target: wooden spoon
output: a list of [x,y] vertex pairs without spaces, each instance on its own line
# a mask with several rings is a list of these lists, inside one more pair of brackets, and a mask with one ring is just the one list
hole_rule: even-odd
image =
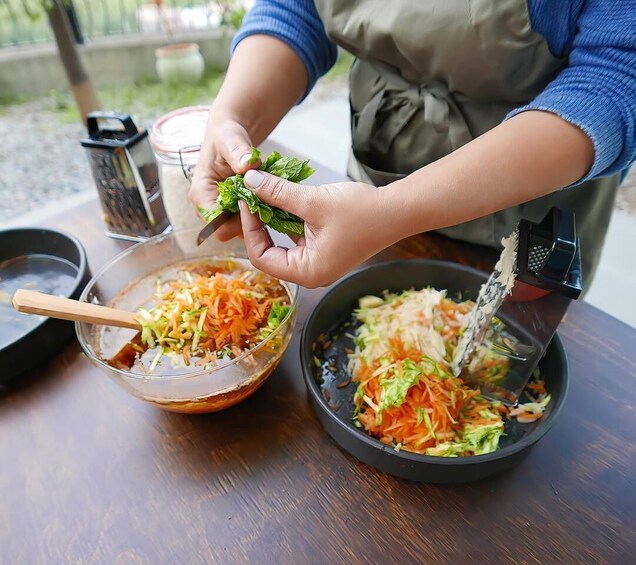
[[98,305],[82,302],[75,300],[24,289],[19,289],[14,294],[12,301],[15,310],[22,313],[37,314],[59,319],[127,328],[140,329],[141,327],[134,313]]

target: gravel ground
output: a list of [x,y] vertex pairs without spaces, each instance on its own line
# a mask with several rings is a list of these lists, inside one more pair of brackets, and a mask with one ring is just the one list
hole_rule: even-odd
[[[0,115],[0,182],[0,223],[30,211],[40,209],[67,196],[94,188],[84,149],[80,145],[80,139],[86,135],[83,125],[76,123],[68,124],[61,122],[60,113],[52,109],[52,101],[48,99],[39,99],[27,103],[6,107]],[[616,207],[636,216],[636,167],[620,188]],[[345,86],[339,81],[333,81],[328,84],[321,84],[304,104],[316,103]],[[154,117],[151,111],[143,117],[146,124],[151,123]]]
[[64,123],[59,112],[53,109],[51,100],[44,98],[17,105],[9,106],[0,114],[0,173],[0,222],[43,207],[73,194],[95,189],[84,150],[79,141],[87,135],[82,123]]
[[90,171],[79,141],[85,131],[81,124],[64,124],[60,122],[59,114],[51,110],[49,100],[39,100],[8,107],[0,117],[0,195],[0,222],[45,206],[68,195],[92,188]]

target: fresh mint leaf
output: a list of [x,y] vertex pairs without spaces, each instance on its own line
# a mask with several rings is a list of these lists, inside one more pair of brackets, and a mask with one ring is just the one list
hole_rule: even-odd
[[304,235],[304,224],[302,220],[296,220],[298,221],[280,219],[274,216],[270,221],[266,223],[274,230],[287,235],[295,235],[300,236]]
[[250,166],[251,165],[255,164],[260,161],[261,157],[261,153],[260,152],[256,147],[252,147],[251,157],[250,158],[248,162]]
[[273,220],[274,216],[274,212],[272,208],[268,206],[260,206],[258,210],[259,218],[263,223],[268,224]]
[[217,198],[217,203],[220,207],[216,209],[231,211],[235,213],[239,211],[238,207],[239,193],[241,186],[243,186],[243,177],[239,175],[227,178],[226,180],[217,183],[219,194]]
[[266,172],[271,172],[271,169],[274,164],[275,163],[282,158],[281,154],[277,152],[272,152],[266,159],[259,168]]
[[[304,224],[303,220],[288,212],[271,206],[263,202],[251,191],[245,187],[242,175],[235,175],[217,183],[218,188],[217,207],[210,210],[198,209],[208,224],[224,211],[239,213],[239,200],[245,201],[250,211],[258,214],[261,221],[273,229],[287,235],[295,235],[302,236],[304,232]],[[262,163],[259,169],[292,182],[300,182],[311,176],[316,171],[309,166],[309,161],[302,161],[293,157],[283,157],[277,152],[273,152]],[[260,151],[253,147],[249,163],[254,164],[261,159]]]
[[304,161],[291,157],[282,157],[271,165],[266,171],[272,174],[293,182],[300,182],[312,175],[316,171],[308,165],[309,161]]

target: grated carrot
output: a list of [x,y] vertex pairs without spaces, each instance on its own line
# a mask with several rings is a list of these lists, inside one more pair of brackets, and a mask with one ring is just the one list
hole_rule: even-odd
[[186,272],[185,276],[160,284],[155,297],[156,304],[148,310],[140,309],[138,317],[142,325],[142,341],[151,347],[160,346],[164,352],[182,353],[185,364],[190,365],[194,356],[198,357],[196,364],[214,363],[222,355],[238,356],[264,339],[271,333],[272,320],[270,319],[273,312],[286,314],[289,308],[288,295],[277,280],[255,271],[244,271],[238,276],[218,270],[212,274],[192,272]]

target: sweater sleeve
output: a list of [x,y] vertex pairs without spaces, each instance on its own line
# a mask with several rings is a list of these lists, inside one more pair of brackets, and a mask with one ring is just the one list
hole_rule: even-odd
[[296,52],[302,61],[307,71],[308,84],[305,96],[309,93],[318,79],[323,75],[334,65],[337,58],[337,47],[327,36],[322,22],[312,0],[258,0],[246,16],[242,25],[234,39],[231,47],[232,53],[240,41],[252,35],[261,34],[269,35],[277,38],[284,42]]
[[568,66],[529,104],[510,113],[506,119],[525,111],[536,110],[552,112],[583,130],[593,142],[596,159],[587,174],[579,183],[596,177],[610,175],[628,168],[636,158],[636,2],[632,0],[588,0],[579,15],[574,38],[569,56]]

